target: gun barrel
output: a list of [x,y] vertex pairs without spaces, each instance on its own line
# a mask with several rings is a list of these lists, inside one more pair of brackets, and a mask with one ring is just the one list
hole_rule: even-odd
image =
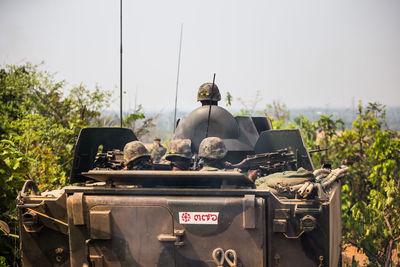
[[291,163],[295,162],[295,157],[293,153],[289,153],[288,149],[285,149],[270,153],[266,153],[249,156],[243,160],[239,163],[228,166],[229,169],[234,168],[238,168],[243,170],[256,169],[260,169],[269,172],[273,172],[273,170],[280,171],[286,166]]
[[318,149],[309,150],[308,152],[311,154],[319,152],[326,151],[328,150],[328,148],[324,148],[320,149],[322,148],[316,148]]

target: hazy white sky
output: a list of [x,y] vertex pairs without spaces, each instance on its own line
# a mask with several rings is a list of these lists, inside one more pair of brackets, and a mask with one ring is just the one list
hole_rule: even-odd
[[[198,105],[195,100],[198,87],[204,82],[211,82],[213,73],[217,73],[216,82],[224,96],[228,90],[235,97],[254,96],[257,90],[262,91],[263,101],[259,107],[278,99],[287,104],[289,108],[316,106],[344,107],[358,101],[379,101],[390,106],[399,106],[400,92],[400,0],[314,1],[262,1],[204,0],[140,1],[124,0],[124,88],[127,92],[124,102],[125,109],[134,106],[135,90],[138,89],[138,101],[147,109],[171,109],[174,105],[180,25],[184,24],[182,55],[178,104],[179,108],[190,109]],[[97,82],[102,88],[113,90],[115,99],[119,93],[119,0],[114,0],[0,0],[0,65],[45,62],[44,69],[58,73],[58,79],[65,79],[71,84],[83,83],[93,88]]]

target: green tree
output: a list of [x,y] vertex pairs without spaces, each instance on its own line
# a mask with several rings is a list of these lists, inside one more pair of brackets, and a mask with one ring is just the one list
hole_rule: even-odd
[[[151,128],[155,126],[155,122],[157,119],[159,115],[153,116],[146,118],[146,117],[142,111],[143,107],[140,104],[132,113],[130,113],[126,116],[125,117],[123,121],[123,126],[129,128],[133,130],[137,138],[140,138],[149,133]],[[140,124],[137,123],[140,122]]]
[[273,121],[281,121],[285,122],[289,121],[290,117],[290,113],[285,103],[284,103],[279,100],[272,100],[274,101],[270,104],[267,104],[266,107],[263,112],[265,116],[269,116],[272,117]]
[[[19,189],[23,186],[24,180],[28,178],[29,167],[32,160],[27,157],[17,149],[15,144],[8,140],[0,140],[0,220],[6,222],[9,226],[11,231],[15,233],[17,226],[16,209],[15,200]],[[0,266],[7,266],[14,262],[15,256],[14,254],[18,248],[16,241],[13,237],[7,236],[0,230]]]
[[318,167],[322,162],[329,161],[333,166],[348,165],[350,170],[350,176],[342,181],[342,213],[344,241],[353,244],[368,255],[371,266],[392,266],[392,252],[395,248],[399,249],[400,233],[400,219],[398,215],[400,210],[400,136],[398,132],[387,129],[385,118],[385,107],[377,103],[370,103],[365,107],[359,104],[357,116],[350,129],[345,129],[342,119],[333,120],[333,115],[321,115],[318,121],[313,122],[302,116],[297,117],[291,122],[274,121],[275,127],[290,128],[299,128],[302,132],[307,147],[312,148],[317,144],[328,149],[329,154],[313,154],[314,165]]
[[[0,183],[0,220],[7,222],[14,231],[16,218],[15,201],[17,194],[26,179],[31,179],[37,182],[40,189],[51,189],[65,185],[71,168],[72,152],[77,136],[81,128],[90,125],[95,125],[100,115],[100,110],[106,107],[110,98],[110,93],[101,91],[99,87],[90,91],[82,85],[71,88],[68,92],[65,81],[55,81],[54,76],[44,71],[39,71],[37,66],[27,65],[21,66],[7,66],[0,69],[0,120],[2,121],[0,131]],[[6,261],[5,265],[11,265],[17,255],[13,254],[15,244],[9,237],[2,235],[0,243],[1,261]]]
[[[358,117],[354,120],[352,129],[348,129],[336,135],[332,129],[330,138],[326,140],[331,151],[329,158],[335,165],[346,164],[350,169],[350,175],[348,179],[343,180],[342,195],[342,214],[344,238],[345,242],[353,244],[366,253],[372,266],[390,266],[393,249],[399,244],[400,234],[400,220],[398,215],[400,210],[400,168],[400,145],[399,134],[386,128],[384,106],[376,103],[369,103],[365,108],[360,104],[358,108]],[[330,125],[333,130],[336,126],[331,124],[324,125]],[[331,121],[330,123],[337,124]]]
[[76,138],[81,128],[90,125],[95,125],[100,117],[100,110],[108,106],[111,95],[108,91],[103,92],[98,87],[90,91],[82,85],[67,90],[65,81],[55,81],[54,76],[46,71],[39,71],[37,66],[26,65],[22,66],[7,66],[0,70],[0,108],[1,112],[0,118],[3,122],[1,135],[3,139],[11,140],[15,144],[17,149],[33,160],[30,170],[30,177],[36,181],[41,188],[52,188],[66,184],[68,175],[71,167],[72,153]]
[[[271,121],[273,128],[276,129],[288,128],[294,124],[288,124],[290,117],[290,113],[286,105],[279,100],[273,100],[272,104],[267,104],[263,110],[257,109],[258,104],[262,101],[261,91],[257,90],[255,95],[253,96],[251,100],[245,100],[241,98],[236,98],[242,106],[239,113],[234,116],[264,116],[268,117]],[[227,99],[232,97],[230,93],[227,94]]]
[[226,105],[227,106],[231,106],[232,104],[232,100],[233,98],[230,92],[227,92],[225,97]]
[[262,98],[261,91],[257,90],[255,94],[252,98],[251,100],[246,100],[242,98],[237,98],[237,99],[242,106],[241,110],[240,108],[240,113],[235,115],[242,116],[254,116],[262,114],[262,111],[256,109],[258,104],[262,101]]
[[312,149],[314,149],[316,145],[317,140],[317,136],[318,122],[314,122],[309,119],[309,118],[303,116],[303,115],[299,115],[301,116],[298,116],[293,119],[293,123],[289,125],[289,128],[299,128],[301,131],[307,148]]

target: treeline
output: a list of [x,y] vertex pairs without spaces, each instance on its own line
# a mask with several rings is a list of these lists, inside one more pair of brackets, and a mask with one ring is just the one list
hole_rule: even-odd
[[[101,114],[101,110],[107,109],[111,100],[111,93],[96,87],[91,91],[83,85],[75,86],[68,88],[65,81],[56,81],[53,75],[45,71],[40,71],[37,66],[27,64],[22,66],[8,66],[0,68],[0,215],[0,220],[9,224],[11,233],[17,233],[15,201],[18,192],[27,179],[35,180],[40,190],[53,189],[67,185],[70,172],[74,146],[79,132],[83,127],[94,126],[119,126],[121,121],[107,114]],[[13,265],[17,263],[18,247],[17,242],[0,231],[0,266]],[[148,132],[148,128],[153,126],[153,117],[145,118],[139,106],[134,112],[127,114],[123,124],[132,128],[139,137]],[[142,123],[137,123],[138,119]]]
[[400,255],[400,165],[400,135],[398,131],[389,128],[386,118],[386,107],[378,103],[358,104],[352,123],[345,121],[334,114],[326,115],[319,114],[316,120],[312,120],[301,114],[291,119],[290,113],[284,103],[276,101],[260,110],[255,108],[260,98],[256,95],[255,99],[249,103],[239,100],[243,107],[238,115],[261,115],[270,116],[275,129],[290,128],[300,128],[307,148],[314,149],[319,147],[329,149],[326,153],[313,154],[314,167],[319,168],[325,163],[330,163],[334,168],[344,164],[349,167],[350,175],[342,181],[342,236],[344,244],[350,244],[355,246],[368,257],[370,266],[398,266]]
[[[58,188],[67,184],[76,139],[81,128],[89,126],[119,126],[119,121],[107,114],[101,114],[101,110],[105,110],[111,101],[111,94],[99,88],[91,90],[82,85],[76,86],[68,89],[64,81],[55,81],[53,75],[44,71],[39,71],[36,66],[25,65],[0,67],[0,118],[1,122],[0,135],[0,220],[7,222],[12,233],[17,233],[15,199],[25,180],[30,179],[35,180],[41,190]],[[320,167],[322,163],[329,162],[335,167],[346,164],[350,169],[350,176],[342,181],[342,214],[344,243],[354,245],[366,253],[372,266],[390,266],[394,249],[399,248],[400,232],[400,146],[399,133],[387,127],[385,106],[375,103],[359,105],[351,126],[345,124],[343,120],[331,115],[319,115],[317,120],[312,120],[300,114],[291,120],[286,108],[282,103],[273,103],[261,111],[256,111],[254,107],[246,107],[240,110],[241,115],[263,114],[272,115],[274,128],[300,128],[308,148],[313,149],[317,147],[328,148],[328,152],[313,156],[315,167]],[[124,125],[132,128],[139,137],[145,135],[154,124],[154,117],[145,118],[140,105],[135,111],[125,116]],[[17,264],[18,244],[12,237],[0,234],[0,267]]]
[[[333,115],[320,115],[318,121],[312,121],[301,115],[297,117],[292,121],[276,121],[272,123],[279,128],[300,128],[308,148],[314,148],[318,145],[329,150],[325,153],[314,154],[313,159],[315,167],[319,167],[324,163],[329,163],[334,167],[345,165],[349,167],[350,175],[342,181],[342,231],[344,243],[354,245],[367,255],[371,266],[397,266],[392,261],[394,252],[399,253],[400,227],[400,134],[388,128],[385,119],[385,106],[375,103],[370,103],[364,106],[359,103],[355,120],[352,123],[351,128],[346,127],[341,119],[333,119]],[[400,255],[396,255],[398,260]]]
[[[70,169],[75,141],[80,129],[89,125],[98,123],[101,117],[100,109],[110,101],[110,94],[97,88],[91,92],[82,85],[70,88],[67,93],[64,93],[66,85],[64,81],[59,82],[55,81],[53,75],[44,71],[38,71],[36,66],[25,65],[23,66],[7,66],[0,69],[0,119],[1,123],[0,134],[0,220],[5,221],[10,227],[10,232],[17,233],[15,199],[25,180],[30,179],[34,180],[41,190],[50,189],[66,185]],[[17,261],[15,256],[18,255],[18,243],[9,236],[1,235],[0,239],[1,265],[15,265]]]

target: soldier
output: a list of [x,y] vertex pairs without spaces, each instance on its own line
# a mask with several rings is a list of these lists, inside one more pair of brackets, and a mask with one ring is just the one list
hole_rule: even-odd
[[153,163],[160,163],[161,158],[163,157],[166,152],[166,148],[161,144],[161,142],[160,138],[156,137],[154,140],[154,144],[151,151],[151,156]]
[[225,163],[223,160],[227,153],[226,147],[222,139],[218,137],[209,137],[202,140],[199,147],[199,154],[198,152],[199,157],[202,162],[202,167],[199,171],[215,171],[220,170],[225,168]]
[[221,99],[221,96],[218,88],[216,84],[209,83],[205,83],[200,86],[200,87],[198,91],[197,100],[201,102],[202,106],[207,105],[218,105],[218,101],[222,100]]
[[139,141],[133,141],[126,144],[123,151],[124,158],[125,170],[147,170],[152,169],[152,165],[150,160],[150,156],[145,146]]
[[166,153],[166,160],[170,161],[171,162],[172,170],[189,170],[191,166],[192,153],[191,148],[191,140],[189,139],[175,139],[170,142],[168,146],[168,149]]

